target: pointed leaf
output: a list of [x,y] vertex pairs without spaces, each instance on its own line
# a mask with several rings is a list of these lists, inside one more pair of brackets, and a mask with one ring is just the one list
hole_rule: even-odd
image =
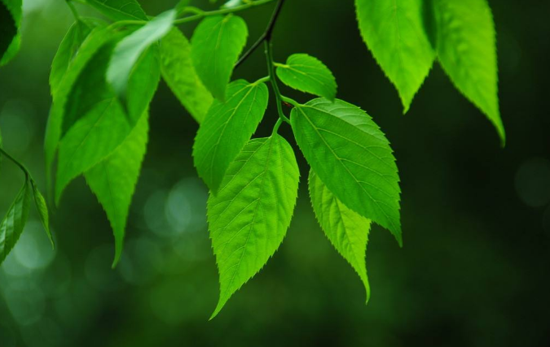
[[120,41],[115,48],[107,71],[107,80],[113,87],[115,91],[121,99],[126,99],[127,87],[131,72],[139,58],[150,46],[158,41],[168,33],[171,28],[176,15],[175,10],[170,10],[159,15],[142,27]]
[[162,76],[172,91],[189,113],[194,117],[197,122],[202,122],[206,114],[212,103],[213,98],[209,91],[203,85],[196,72],[191,59],[191,44],[178,28],[174,28],[162,39],[160,47],[161,67]]
[[217,192],[227,169],[231,163],[250,139],[257,128],[266,111],[268,99],[268,89],[264,83],[249,84],[246,80],[238,80],[230,84],[227,91],[226,102],[215,100],[198,132],[193,149],[194,162],[199,174],[213,192]]
[[230,14],[226,16],[216,16],[205,19],[201,22],[195,30],[192,40],[192,59],[197,73],[204,84],[216,99],[224,100],[226,93],[226,87],[230,80],[233,70],[234,65],[243,49],[247,40],[248,30],[245,22],[242,18]]
[[306,54],[294,54],[288,58],[286,64],[277,64],[276,74],[282,82],[288,86],[297,90],[334,100],[336,95],[337,87],[336,81],[331,71],[318,59]]
[[457,88],[484,113],[497,129],[503,143],[505,142],[505,132],[499,112],[498,87],[498,74],[496,44],[496,34],[491,9],[485,0],[466,0],[460,1],[434,0],[434,9],[437,25],[437,48],[439,61]]
[[368,302],[370,297],[370,289],[365,262],[366,251],[371,220],[366,219],[350,209],[339,200],[324,184],[315,173],[311,169],[309,179],[309,188],[312,206],[318,221],[327,237],[339,253],[345,258],[358,274],[365,287],[366,293],[366,302]]
[[425,28],[423,20],[423,0],[396,1],[380,0],[356,0],[356,7],[360,30],[364,40],[384,72],[397,89],[404,107],[404,114],[408,111],[414,96],[421,86],[432,65],[435,55]]
[[29,210],[30,198],[29,184],[27,180],[6,214],[0,225],[0,264],[2,263],[13,248],[17,242],[23,230],[27,220]]
[[262,268],[282,243],[291,219],[296,200],[299,180],[299,171],[293,151],[289,143],[277,134],[269,138],[253,139],[243,150],[229,168],[218,195],[211,194],[208,203],[208,216],[210,233],[220,275],[220,298],[212,318],[218,314],[230,297]]
[[132,132],[126,139],[113,153],[104,160],[85,173],[85,177],[88,184],[105,210],[112,227],[115,239],[115,257],[113,267],[119,261],[122,251],[126,225],[130,206],[146,151],[146,147],[148,138],[148,117],[146,113],[140,120]]
[[40,192],[37,187],[34,181],[31,181],[33,191],[33,195],[36,207],[42,224],[51,243],[53,248],[55,245],[53,237],[50,229],[49,222],[49,215],[47,205],[45,199]]
[[20,37],[19,32],[22,16],[22,0],[0,0],[0,66],[7,64],[15,55],[19,49],[20,43]]
[[87,3],[92,6],[105,15],[110,18],[116,21],[131,20],[148,20],[147,16],[141,7],[137,0],[83,0]]
[[398,171],[388,140],[368,115],[358,107],[337,99],[333,103],[325,99],[314,99],[306,104],[294,108],[291,113],[291,122],[297,142],[312,168],[329,189],[350,209],[390,230],[401,245],[402,242],[399,207],[400,193]]

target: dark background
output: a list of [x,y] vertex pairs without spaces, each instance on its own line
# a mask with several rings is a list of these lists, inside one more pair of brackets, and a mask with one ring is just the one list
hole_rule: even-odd
[[[192,166],[191,143],[198,127],[162,82],[152,106],[150,144],[131,211],[123,260],[115,271],[110,267],[114,251],[112,233],[102,209],[81,178],[71,185],[52,217],[58,248],[53,252],[34,213],[20,241],[0,269],[0,346],[388,346],[550,346],[549,250],[550,238],[550,119],[548,110],[550,67],[550,1],[491,1],[498,33],[501,110],[509,141],[503,150],[492,124],[454,88],[437,63],[416,97],[409,113],[404,116],[396,91],[379,68],[359,36],[352,1],[287,1],[274,35],[276,60],[284,61],[289,54],[301,52],[317,56],[333,70],[339,84],[339,97],[366,109],[392,141],[401,175],[404,246],[401,250],[388,232],[376,226],[372,230],[366,258],[372,290],[371,302],[365,307],[362,283],[349,265],[335,252],[316,223],[306,191],[307,166],[300,154],[302,181],[295,216],[283,245],[261,273],[239,291],[215,320],[207,322],[218,296],[217,272],[208,237],[205,214],[206,190]],[[0,123],[6,149],[28,165],[41,187],[45,189],[42,141],[50,103],[48,84],[49,69],[55,50],[73,18],[62,0],[26,0],[22,50],[14,61],[0,70]],[[21,173],[4,161],[0,178],[0,211],[4,213],[22,181]],[[245,12],[250,31],[249,45],[262,33],[271,12],[270,6]],[[266,75],[265,59],[259,50],[234,76],[253,80]],[[175,1],[140,1],[152,16],[174,5]],[[277,118],[272,99],[269,112],[257,135],[267,134]],[[285,88],[283,92],[303,102],[308,99]],[[282,134],[291,139],[288,125],[282,125]],[[210,8],[206,1],[196,1],[197,7]],[[192,25],[181,28],[190,35]]]

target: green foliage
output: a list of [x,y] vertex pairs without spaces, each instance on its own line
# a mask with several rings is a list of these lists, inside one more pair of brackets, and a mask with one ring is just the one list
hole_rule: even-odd
[[109,18],[120,21],[125,20],[148,20],[147,16],[139,4],[136,0],[83,0],[88,4],[92,6]]
[[368,237],[371,222],[350,209],[337,198],[318,177],[311,169],[309,177],[309,191],[314,212],[326,236],[337,250],[352,266],[359,276],[365,287],[366,293],[366,302],[368,303],[370,296],[370,289],[365,262],[365,255],[367,247]]
[[306,54],[294,54],[288,58],[286,64],[276,64],[277,68],[276,72],[279,79],[285,84],[290,87],[300,91],[324,97],[331,100],[335,99],[337,88],[336,81],[330,70],[319,60]]
[[197,73],[204,84],[216,99],[224,100],[226,92],[226,87],[230,80],[234,65],[243,49],[248,35],[248,30],[246,24],[242,18],[232,15],[224,16],[216,16],[203,20],[196,29],[192,38],[192,59]]
[[423,22],[423,0],[396,1],[378,0],[356,0],[357,16],[361,33],[364,39],[378,63],[398,90],[406,114],[414,97],[427,75],[432,65],[435,55],[425,30]]
[[208,203],[208,219],[210,227],[210,235],[220,274],[220,298],[212,318],[218,314],[232,294],[257,273],[266,263],[282,243],[291,219],[296,200],[299,180],[299,172],[294,153],[289,143],[277,134],[271,137],[251,140],[231,165],[228,170],[218,194],[211,194]]
[[177,98],[192,116],[200,123],[204,118],[213,101],[213,97],[203,84],[197,75],[191,60],[191,44],[183,34],[178,29],[174,28],[162,39],[160,46],[161,71],[163,78]]
[[357,107],[338,99],[333,103],[326,99],[315,99],[303,105],[299,105],[292,110],[291,121],[296,140],[308,162],[319,177],[336,196],[340,200],[354,211],[390,230],[400,244],[402,243],[399,209],[400,192],[398,172],[394,157],[388,141],[378,127],[366,113]]
[[505,142],[505,131],[500,116],[498,96],[498,73],[496,49],[496,35],[491,10],[485,0],[433,0],[435,14],[437,26],[437,50],[440,63],[453,82],[456,87],[460,91],[487,116],[497,129],[503,143]]
[[32,186],[33,194],[35,203],[41,222],[53,247],[55,246],[54,240],[50,228],[50,221],[49,214],[46,201],[45,199],[37,187],[35,182],[31,180],[30,183]]
[[263,117],[267,107],[268,99],[268,90],[266,85],[258,82],[251,84],[243,80],[239,80],[230,84],[227,89],[226,102],[215,100],[199,130],[196,138],[193,153],[195,165],[199,174],[213,192],[217,192],[227,169],[231,163],[250,139]]
[[20,43],[20,38],[19,31],[22,15],[22,0],[0,0],[0,66],[4,65],[10,61],[15,55],[19,49]]
[[25,182],[12,205],[8,210],[0,225],[0,264],[4,261],[6,257],[16,244],[23,230],[26,223],[29,211],[30,199],[30,191],[28,178],[26,178]]

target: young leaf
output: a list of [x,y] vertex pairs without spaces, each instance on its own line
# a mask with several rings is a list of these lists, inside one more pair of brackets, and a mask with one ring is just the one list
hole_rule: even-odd
[[131,20],[148,20],[147,16],[139,4],[137,0],[83,0],[87,3],[95,8],[106,16],[116,21]]
[[205,19],[200,23],[196,29],[192,38],[192,60],[197,73],[206,87],[207,87],[214,97],[223,101],[226,94],[226,87],[230,80],[234,66],[245,45],[248,34],[248,30],[245,22],[242,18],[230,14],[226,16],[216,16]]
[[336,81],[331,71],[319,60],[306,54],[294,54],[288,58],[286,64],[277,64],[277,75],[282,82],[288,86],[297,90],[334,100],[336,94],[337,86]]
[[104,160],[85,173],[85,177],[88,184],[105,210],[113,230],[115,241],[115,257],[113,267],[119,261],[122,251],[126,225],[130,206],[140,172],[142,162],[146,152],[146,148],[148,137],[148,117],[146,112],[140,120],[132,132],[121,145],[109,156]]
[[36,207],[42,224],[51,243],[53,248],[55,245],[54,241],[49,225],[49,215],[47,205],[45,199],[40,192],[37,187],[34,181],[31,181],[33,191],[33,195]]
[[193,149],[194,162],[199,174],[213,192],[217,192],[227,169],[231,163],[250,139],[263,117],[267,107],[268,99],[268,89],[264,83],[256,83],[250,84],[244,80],[238,80],[229,85],[227,91],[226,102],[215,100],[198,132]]
[[408,111],[414,96],[428,74],[433,62],[435,55],[423,22],[423,0],[396,1],[380,0],[355,0],[360,31],[367,45],[380,66],[397,89],[404,107],[404,114]]
[[175,95],[190,114],[194,117],[197,122],[202,122],[213,101],[213,97],[200,80],[196,72],[191,59],[191,46],[188,40],[177,28],[173,28],[161,41],[160,50],[161,69],[162,77]]
[[340,200],[352,210],[390,230],[400,244],[402,243],[399,207],[400,193],[398,172],[394,157],[388,141],[378,127],[367,114],[358,107],[337,99],[333,103],[325,99],[316,99],[294,108],[291,113],[291,124],[298,144],[312,168],[319,177],[336,196]]
[[174,9],[160,14],[141,28],[137,30],[120,41],[115,48],[107,71],[107,80],[112,86],[121,99],[126,99],[127,86],[131,71],[141,55],[154,43],[160,40],[169,31],[176,16]]
[[55,94],[63,78],[78,50],[86,38],[90,33],[92,29],[85,21],[76,21],[71,27],[63,39],[53,60],[49,79],[52,97]]
[[282,243],[291,219],[296,200],[299,180],[299,171],[293,151],[287,141],[278,135],[267,138],[255,139],[250,141],[229,168],[219,193],[215,195],[211,194],[208,203],[208,217],[211,237],[220,275],[220,299],[211,319],[217,315],[231,296],[261,269]]
[[460,1],[434,0],[434,9],[437,26],[437,50],[440,63],[453,82],[457,89],[482,111],[495,126],[504,145],[505,139],[505,131],[500,116],[498,94],[498,74],[496,44],[496,35],[491,10],[486,0],[464,0]]
[[0,225],[0,264],[2,263],[13,248],[17,242],[23,230],[27,220],[29,209],[30,196],[28,179],[27,179],[5,216]]
[[19,49],[20,43],[20,38],[19,31],[22,15],[22,0],[0,0],[0,66],[7,64],[15,55]]
[[309,177],[309,189],[312,205],[316,216],[326,236],[341,255],[345,258],[358,274],[365,287],[366,293],[366,302],[368,302],[370,297],[370,289],[365,262],[365,258],[369,231],[371,222],[350,209],[341,202],[324,184],[311,169]]

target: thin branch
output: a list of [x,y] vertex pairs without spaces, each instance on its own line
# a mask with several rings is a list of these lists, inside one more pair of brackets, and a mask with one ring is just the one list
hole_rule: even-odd
[[206,11],[198,13],[195,15],[184,18],[178,19],[174,21],[174,24],[181,24],[201,19],[205,17],[227,14],[237,12],[251,8],[267,4],[272,2],[276,0],[259,0],[255,1],[252,1],[240,6],[211,11]]
[[285,0],[279,0],[275,8],[270,21],[265,31],[259,38],[251,47],[236,63],[234,68],[238,67],[245,61],[255,52],[257,48],[259,48],[264,41],[271,41],[274,28],[282,9],[283,3],[284,5]]

